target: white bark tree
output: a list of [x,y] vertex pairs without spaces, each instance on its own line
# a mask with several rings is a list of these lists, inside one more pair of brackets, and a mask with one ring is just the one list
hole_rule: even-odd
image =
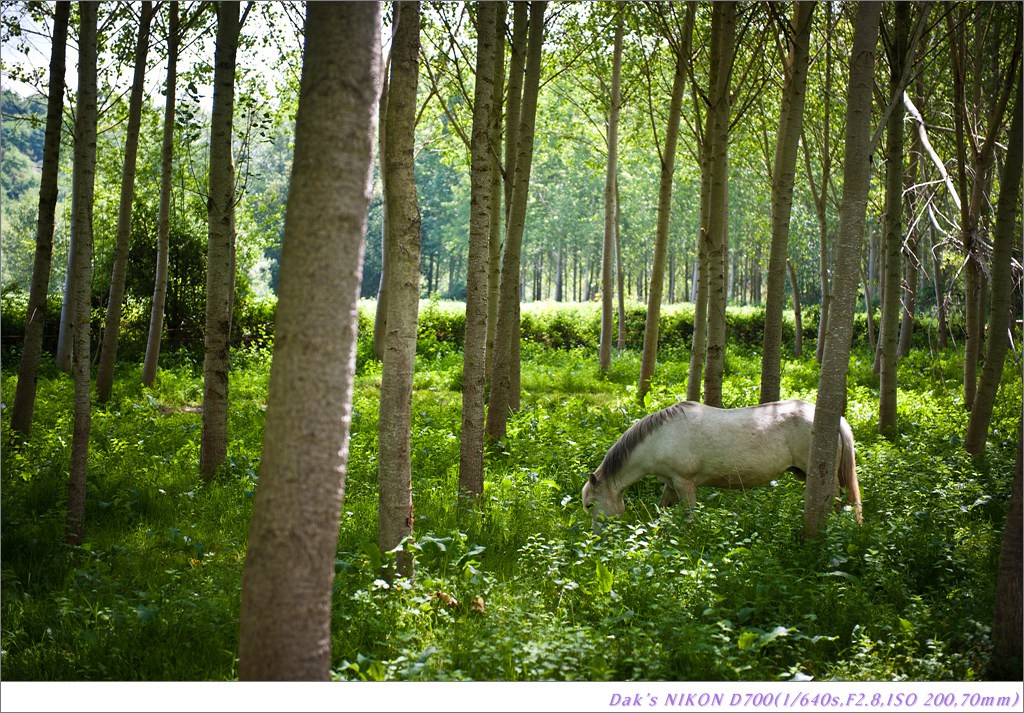
[[254,502],[242,586],[238,676],[244,680],[329,680],[331,667],[331,600],[338,527],[346,479],[364,235],[372,186],[372,163],[380,70],[380,7],[378,3],[309,3],[294,153],[282,248],[274,350],[269,387],[260,478]]

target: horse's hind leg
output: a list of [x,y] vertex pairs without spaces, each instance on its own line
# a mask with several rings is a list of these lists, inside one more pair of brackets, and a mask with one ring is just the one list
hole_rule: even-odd
[[689,506],[696,505],[696,487],[692,480],[674,478],[666,483],[659,505],[663,508],[671,506],[682,500]]
[[659,501],[659,508],[667,508],[676,504],[679,500],[679,496],[671,484],[666,484],[664,488],[663,492]]

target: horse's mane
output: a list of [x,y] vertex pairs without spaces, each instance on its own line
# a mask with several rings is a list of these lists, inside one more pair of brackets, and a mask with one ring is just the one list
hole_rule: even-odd
[[696,406],[696,402],[682,401],[646,416],[632,425],[611,447],[607,452],[601,464],[591,477],[595,480],[604,477],[613,477],[623,466],[635,448],[641,444],[651,433],[666,422],[676,417],[691,407]]

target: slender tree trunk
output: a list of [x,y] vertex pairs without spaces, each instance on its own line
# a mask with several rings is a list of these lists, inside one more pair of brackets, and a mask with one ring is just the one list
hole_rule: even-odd
[[519,408],[520,394],[520,255],[524,230],[530,177],[543,44],[544,18],[547,2],[530,2],[529,35],[521,114],[518,134],[514,184],[504,247],[490,400],[486,430],[492,443],[504,438],[509,413]]
[[604,230],[602,270],[602,313],[599,350],[599,365],[602,373],[607,372],[610,367],[614,324],[613,309],[614,287],[615,232],[618,219],[616,201],[617,158],[618,150],[618,128],[620,108],[621,65],[624,18],[620,11],[615,31],[607,139],[608,154],[604,190]]
[[[896,100],[887,125],[887,152],[885,182],[886,203],[883,234],[885,262],[884,288],[880,323],[880,374],[878,431],[891,438],[897,434],[897,354],[899,333],[903,230],[904,140],[904,104]],[[910,24],[910,3],[896,3],[894,7],[895,14],[894,45],[890,59],[890,89],[894,96],[902,91],[902,71],[909,52],[908,43]]]
[[[861,266],[860,273],[865,298],[866,320],[866,328],[869,344],[869,348],[872,353],[876,353],[876,345],[874,323],[873,312],[874,312],[869,280],[866,274]],[[870,234],[870,225],[867,230]]]
[[694,267],[694,316],[691,351],[687,383],[687,401],[700,401],[702,391],[702,378],[706,351],[707,333],[708,280],[710,200],[710,159],[712,138],[711,129],[711,114],[707,113],[704,140],[701,147],[701,200],[700,223],[698,238],[698,257]]
[[707,342],[704,381],[704,403],[713,406],[721,406],[726,340],[726,317],[728,274],[728,147],[729,141],[731,68],[735,50],[736,10],[735,2],[714,3],[712,19],[712,54],[717,54],[719,58],[710,96],[713,138],[710,162],[711,184],[709,233]]
[[[388,294],[387,288],[390,278],[393,251],[389,243],[390,229],[390,212],[387,197],[387,177],[384,168],[384,158],[386,154],[386,135],[391,59],[391,51],[384,62],[382,85],[378,108],[378,139],[377,154],[380,167],[380,177],[382,192],[381,269],[377,295],[372,342],[374,356],[379,361],[383,361],[387,326]],[[399,19],[399,12],[393,12],[392,29],[392,38],[397,34]]]
[[794,349],[794,356],[798,358],[802,357],[803,345],[803,329],[801,307],[797,276],[793,264],[791,260],[787,260],[787,266],[793,294],[794,306],[794,320],[795,326]]
[[882,3],[863,2],[858,5],[850,62],[850,70],[846,107],[846,161],[844,169],[844,183],[829,329],[819,382],[805,491],[804,537],[815,540],[825,534],[832,500],[837,493],[836,470],[839,427],[846,395],[846,377],[848,371],[857,283],[857,268],[864,232],[870,173],[871,113],[875,55]]
[[823,8],[826,17],[825,60],[825,77],[823,97],[825,120],[822,125],[823,135],[821,156],[822,162],[822,176],[820,192],[816,192],[810,163],[809,150],[805,148],[805,156],[807,163],[807,171],[819,223],[819,266],[821,299],[815,357],[818,362],[822,361],[828,328],[828,320],[831,304],[831,292],[829,272],[829,235],[827,219],[828,193],[831,180],[831,169],[832,161],[830,136],[832,95],[832,41],[834,22],[830,3],[824,3]]
[[492,178],[497,173],[493,157],[492,130],[495,71],[496,35],[494,28],[499,20],[496,3],[484,3],[478,6],[476,76],[471,143],[471,184],[469,254],[467,264],[466,321],[464,343],[462,426],[459,484],[460,491],[475,498],[483,492],[484,468],[484,447],[488,278],[489,245],[491,236],[492,201],[494,197]]
[[491,214],[488,264],[487,331],[485,372],[488,376],[492,373],[494,342],[496,329],[500,282],[503,214],[502,207],[503,186],[501,153],[502,119],[505,61],[505,29],[506,7],[503,1],[498,7],[498,16],[495,27],[495,61],[490,132],[490,144],[493,164],[491,179]]
[[933,275],[933,282],[936,300],[937,332],[937,345],[940,350],[944,350],[947,346],[948,334],[948,327],[946,317],[947,307],[944,286],[944,276],[942,268],[942,244],[936,242],[936,219],[930,206],[928,209],[930,218],[929,231],[931,247]]
[[282,247],[275,343],[268,396],[263,451],[243,573],[239,646],[239,677],[244,680],[329,680],[331,669],[331,621],[335,552],[346,478],[364,235],[372,184],[372,161],[380,70],[380,5],[376,3],[309,3],[306,38],[296,129],[295,148]]
[[993,649],[989,679],[1021,681],[1024,656],[1022,650],[1024,607],[1024,577],[1022,573],[1022,561],[1024,557],[1024,496],[1022,492],[1022,472],[1024,468],[1024,439],[1022,428],[1018,426],[1018,443],[1013,484],[1000,553],[996,589],[996,599],[992,631]]
[[1011,323],[1013,285],[1011,272],[1014,243],[1020,241],[1019,235],[1015,235],[1017,208],[1019,204],[1022,167],[1022,126],[1024,122],[1021,95],[1022,83],[1018,72],[1017,89],[1006,157],[1003,163],[993,240],[994,244],[991,265],[991,303],[985,361],[972,408],[965,438],[965,450],[976,456],[983,455],[996,395],[1002,375],[1004,362],[1009,340],[1008,333]]
[[[616,348],[619,352],[624,349],[626,344],[625,285],[624,271],[622,265],[622,256],[623,252],[621,234],[620,205],[620,195],[618,178],[616,176],[615,187],[615,240],[617,295],[617,343]],[[641,300],[644,295],[640,294]]]
[[512,196],[516,175],[516,167],[525,75],[526,58],[528,50],[529,16],[529,4],[525,2],[513,2],[513,30],[510,48],[508,91],[506,106],[505,157],[505,171],[504,190],[506,233],[512,206]]
[[[392,250],[391,282],[387,285],[388,299],[387,329],[381,381],[379,433],[379,498],[378,543],[382,552],[389,552],[402,545],[413,533],[413,512],[411,470],[411,408],[420,287],[420,240],[421,222],[414,176],[414,142],[420,35],[420,6],[418,2],[403,2],[395,4],[395,11],[400,17],[393,45],[388,107],[385,165],[387,194],[386,200],[390,205],[390,242]],[[397,555],[397,574],[409,578],[413,577],[413,561],[410,552],[403,549]]]
[[131,223],[145,75],[149,44],[150,26],[153,13],[152,2],[146,0],[141,6],[139,32],[134,55],[134,73],[130,96],[124,148],[124,161],[121,179],[119,208],[115,242],[115,249],[96,385],[98,399],[102,404],[109,400],[112,390],[128,265],[128,257],[131,235]]
[[767,283],[761,376],[760,402],[765,403],[779,400],[781,376],[782,319],[785,299],[785,284],[789,233],[798,146],[802,128],[808,64],[811,21],[815,4],[807,1],[795,3],[792,22],[793,38],[790,47],[777,136],[772,179],[772,236]]
[[78,98],[76,108],[72,197],[72,251],[70,264],[75,273],[74,292],[65,298],[70,301],[69,323],[72,345],[72,369],[74,384],[74,422],[68,490],[66,537],[68,544],[79,545],[84,541],[86,490],[91,420],[90,381],[90,302],[92,275],[93,229],[92,225],[97,137],[97,22],[98,4],[81,1],[79,8]]
[[173,140],[176,105],[177,59],[179,43],[179,26],[178,5],[176,1],[169,4],[169,21],[167,59],[168,63],[161,159],[161,180],[157,227],[158,238],[156,272],[148,339],[142,377],[143,384],[148,387],[152,386],[156,378],[162,335],[168,281],[170,217],[173,158]]
[[210,158],[208,210],[209,228],[207,258],[203,416],[203,426],[199,470],[207,481],[211,481],[227,454],[229,343],[231,316],[230,312],[233,257],[234,170],[231,149],[236,55],[239,33],[239,2],[226,0],[217,5],[217,32],[214,75],[214,91],[211,121]]
[[[974,49],[979,65],[984,51],[982,33],[987,31],[988,22],[969,22],[965,16],[959,27],[951,31],[954,101],[954,125],[957,141],[960,191],[962,197],[960,226],[963,249],[966,256],[964,296],[965,300],[964,407],[972,409],[977,387],[977,372],[983,334],[984,276],[985,271],[979,232],[994,161],[995,140],[1002,124],[1018,62],[1020,58],[1021,36],[1018,21],[1015,49],[1006,70],[1005,81],[1000,81],[996,92],[986,89],[988,112],[985,125],[979,128],[985,135],[976,137],[968,111],[966,92],[966,32],[971,27],[975,28],[979,46]],[[980,66],[975,67],[973,106],[978,107],[982,91]],[[970,133],[971,154],[969,166],[967,154],[968,133]],[[970,194],[966,191],[968,175],[972,178]],[[986,8],[986,12],[994,12],[994,5]],[[948,20],[951,24],[955,21],[951,13]],[[998,80],[1004,79],[1000,70]]]
[[649,391],[656,367],[660,325],[660,311],[663,294],[665,265],[668,249],[673,179],[683,97],[687,75],[687,66],[693,21],[696,5],[688,5],[683,41],[683,51],[676,55],[676,64],[671,94],[664,150],[661,155],[661,166],[655,244],[647,307],[638,390],[638,398],[642,404]]
[[42,346],[51,264],[56,205],[58,194],[59,161],[67,37],[71,2],[58,2],[55,7],[52,45],[49,72],[49,86],[41,174],[35,251],[31,286],[25,324],[25,334],[16,391],[11,416],[11,428],[27,437],[31,431]]

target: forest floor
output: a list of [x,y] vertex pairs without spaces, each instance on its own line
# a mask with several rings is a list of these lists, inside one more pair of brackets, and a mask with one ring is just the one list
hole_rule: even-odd
[[[607,449],[635,419],[684,397],[688,350],[665,350],[646,406],[636,400],[639,353],[619,352],[608,375],[599,374],[595,349],[547,349],[526,341],[523,356],[523,407],[510,421],[507,438],[489,455],[484,496],[474,508],[458,506],[461,353],[438,348],[417,360],[412,428],[416,579],[386,583],[377,576],[384,557],[376,547],[376,448],[380,366],[364,359],[356,378],[350,462],[335,566],[334,673],[340,680],[975,680],[986,676],[997,564],[1012,477],[1022,389],[1019,365],[1009,359],[985,458],[975,464],[961,448],[967,419],[961,398],[959,353],[917,350],[899,364],[899,435],[890,441],[877,435],[877,381],[868,351],[856,347],[851,361],[847,417],[854,430],[865,523],[859,527],[848,510],[833,515],[823,543],[802,542],[803,485],[785,473],[767,488],[743,492],[700,489],[696,510],[656,508],[661,485],[652,477],[627,492],[627,515],[596,537],[580,502],[580,489]],[[270,351],[253,348],[233,354],[229,460],[211,484],[202,483],[197,467],[201,428],[202,364],[182,354],[168,357],[152,391],[139,386],[140,365],[123,365],[110,403],[94,406],[85,545],[71,549],[62,542],[72,422],[72,383],[48,362],[40,379],[36,421],[30,441],[16,444],[3,411],[2,527],[2,668],[4,680],[230,680],[236,677],[240,585],[253,492],[257,489]],[[757,403],[760,362],[755,350],[730,347],[723,400],[728,407]],[[812,354],[784,361],[783,397],[814,400],[818,373]],[[7,359],[3,369],[2,402],[13,401],[17,360]]]

